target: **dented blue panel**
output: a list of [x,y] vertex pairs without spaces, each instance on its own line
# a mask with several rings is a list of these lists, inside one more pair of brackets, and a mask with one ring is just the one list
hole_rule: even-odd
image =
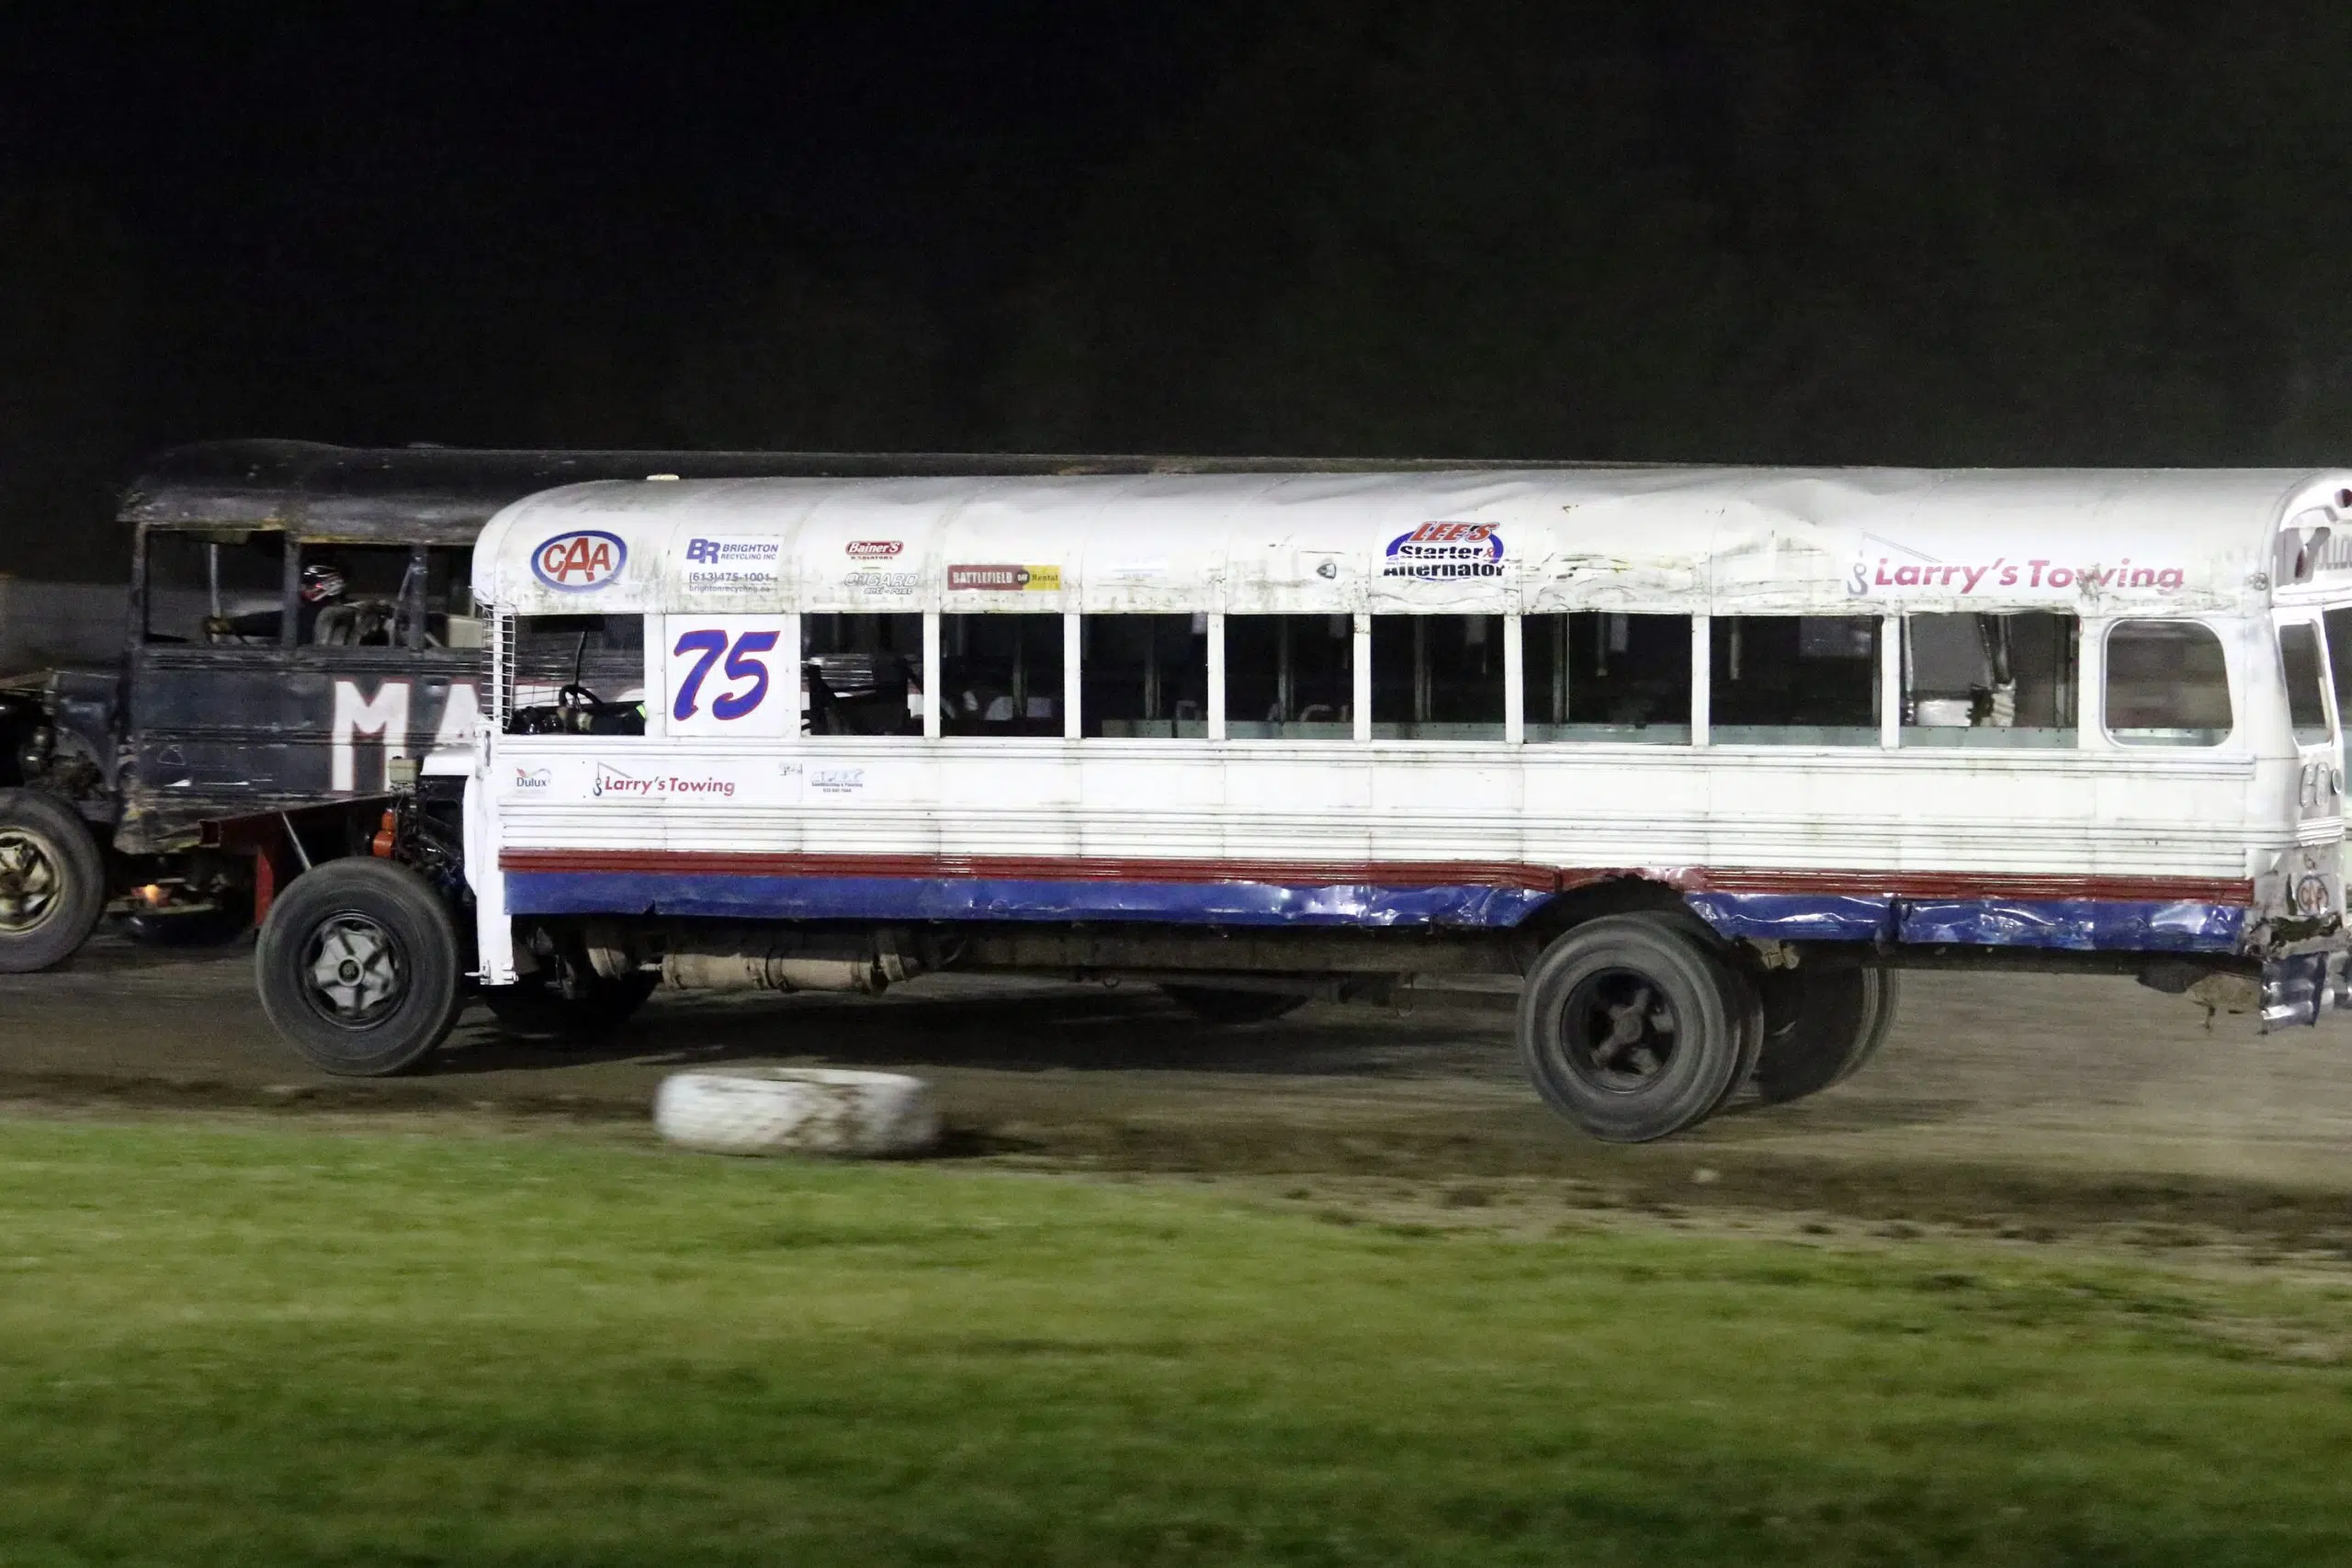
[[1885,896],[1804,894],[1738,894],[1702,892],[1685,895],[1688,904],[1725,937],[1789,941],[1876,942],[1890,937],[1889,900]]
[[2232,952],[2237,949],[2246,910],[2242,908],[2199,903],[2083,899],[2018,901],[1989,900],[1897,901],[1896,940],[1903,942],[2159,952]]
[[2024,947],[2084,951],[2237,952],[2248,912],[2245,907],[2192,902],[2092,899],[1911,899],[1884,895],[1731,893],[1710,891],[1685,895],[1692,909],[1726,938]]
[[627,872],[533,872],[507,874],[509,911],[520,915],[647,914],[695,918],[955,920],[1140,920],[1252,925],[1509,928],[1553,896],[1525,889],[1471,885],[1407,887],[1367,886],[1293,886],[1244,882],[1154,883],[1109,879],[1011,879],[949,877],[827,877]]

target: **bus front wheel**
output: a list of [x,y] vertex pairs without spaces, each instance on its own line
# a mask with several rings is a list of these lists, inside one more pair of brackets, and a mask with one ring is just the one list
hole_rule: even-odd
[[106,864],[96,840],[72,807],[53,796],[28,789],[0,789],[0,974],[37,972],[62,962],[81,946],[103,914],[107,894]]
[[1522,1059],[1535,1088],[1551,1109],[1594,1137],[1611,1142],[1645,1142],[1672,1134],[1703,1120],[1734,1089],[1753,1059],[1756,1033],[1745,1013],[1739,978],[1702,936],[1673,920],[1635,914],[1598,919],[1571,930],[1547,946],[1530,972],[1521,998],[1517,1027]]
[[441,898],[415,871],[384,860],[354,858],[330,862],[297,877],[273,905],[256,943],[256,978],[264,1010],[283,1038],[308,1064],[337,1076],[380,1077],[405,1071],[424,1059],[447,1035],[459,1010],[461,969],[456,925]]

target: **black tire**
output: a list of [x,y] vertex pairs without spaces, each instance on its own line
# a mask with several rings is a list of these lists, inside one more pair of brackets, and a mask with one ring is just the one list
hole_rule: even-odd
[[619,1031],[658,987],[659,976],[640,973],[615,980],[594,975],[573,979],[570,992],[540,976],[529,976],[515,985],[482,988],[480,994],[503,1032],[518,1038],[590,1041],[606,1038]]
[[1893,974],[1874,964],[1837,966],[1808,965],[1768,975],[1761,985],[1766,999],[1766,1037],[1753,1078],[1760,1098],[1768,1103],[1785,1103],[1819,1092],[1851,1076],[1878,1047],[1893,1020],[1895,986]]
[[387,861],[361,857],[333,861],[297,877],[272,907],[256,946],[256,977],[263,1008],[283,1038],[309,1064],[337,1076],[377,1077],[401,1073],[417,1065],[447,1037],[459,1009],[461,971],[456,923],[436,892],[414,871]]
[[1837,1081],[1841,1082],[1858,1073],[1875,1057],[1890,1034],[1899,1010],[1901,989],[1899,973],[1894,969],[1873,965],[1870,970],[1878,979],[1872,1018],[1865,1029],[1863,1043],[1854,1054]]
[[1522,1062],[1548,1107],[1594,1137],[1611,1142],[1647,1142],[1683,1130],[1706,1117],[1737,1087],[1755,1037],[1742,1015],[1739,980],[1711,943],[1672,918],[1637,914],[1600,918],[1573,929],[1547,946],[1529,974],[1517,1017]]
[[1169,998],[1204,1021],[1222,1025],[1238,1025],[1271,1021],[1299,1010],[1311,998],[1303,995],[1181,985],[1161,985],[1160,989]]
[[0,790],[0,974],[29,973],[51,967],[71,956],[84,943],[104,912],[107,893],[105,860],[87,826],[66,803],[36,790]]
[[1737,1054],[1734,1068],[1709,1115],[1729,1101],[1750,1079],[1760,1058],[1766,1037],[1766,1017],[1761,990],[1734,959],[1731,944],[1689,909],[1660,909],[1634,910],[1627,918],[1650,921],[1691,942],[1714,959],[1713,970],[1723,988],[1725,1009],[1737,1024]]

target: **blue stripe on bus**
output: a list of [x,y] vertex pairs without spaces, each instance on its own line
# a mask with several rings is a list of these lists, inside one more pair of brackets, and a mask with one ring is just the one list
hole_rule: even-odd
[[1034,879],[782,876],[628,872],[516,872],[506,874],[506,908],[516,915],[649,914],[701,918],[956,920],[1125,920],[1261,925],[1513,927],[1554,895],[1539,891],[1473,885],[1392,887],[1371,886],[1295,886],[1249,882],[1159,883],[1101,879]]
[[1917,899],[1881,895],[1770,894],[1701,892],[1684,896],[1690,906],[1724,936],[1789,940],[2030,947],[2083,951],[2236,952],[2249,911],[2245,907],[2199,902],[2057,898]]
[[[515,915],[642,914],[693,918],[944,920],[1123,920],[1278,926],[1512,928],[1553,897],[1543,892],[1474,885],[1398,887],[1362,885],[1297,886],[1252,882],[1160,883],[1103,879],[812,877],[634,872],[528,872],[506,875],[506,908]],[[1685,894],[1692,909],[1726,938],[2007,946],[2076,951],[2237,952],[2248,911],[2245,907],[2198,902],[2092,899],[1914,899],[1886,896],[1710,892]]]

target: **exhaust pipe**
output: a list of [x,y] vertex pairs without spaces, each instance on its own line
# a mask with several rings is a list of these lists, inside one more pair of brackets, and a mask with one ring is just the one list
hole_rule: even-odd
[[923,965],[894,931],[884,930],[869,933],[808,933],[763,927],[676,928],[657,934],[659,953],[646,952],[645,934],[610,927],[592,930],[588,936],[589,959],[598,974],[611,977],[655,967],[666,989],[704,991],[839,992],[875,995],[922,972]]

